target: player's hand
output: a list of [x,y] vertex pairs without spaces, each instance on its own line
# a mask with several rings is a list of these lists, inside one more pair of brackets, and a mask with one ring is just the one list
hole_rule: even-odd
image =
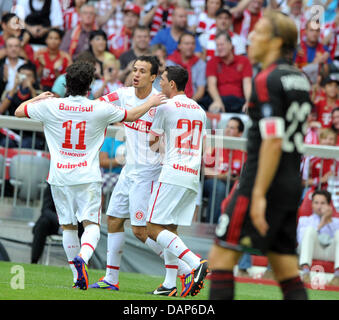
[[321,211],[322,215],[317,230],[319,230],[324,226],[327,224],[332,222],[333,209],[331,205],[324,205]]
[[164,94],[160,93],[156,94],[153,94],[148,100],[152,107],[156,107],[166,102],[167,98]]
[[269,227],[268,225],[265,217],[266,209],[267,204],[266,199],[264,196],[252,196],[252,198],[250,210],[250,216],[253,224],[261,236],[265,236],[267,232]]
[[44,92],[34,98],[34,102],[35,101],[41,100],[49,98],[54,97],[54,94],[48,91],[46,92]]

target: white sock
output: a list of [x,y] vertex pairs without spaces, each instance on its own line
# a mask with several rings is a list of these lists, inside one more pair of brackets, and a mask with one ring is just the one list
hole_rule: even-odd
[[85,227],[83,234],[81,238],[81,244],[80,255],[87,265],[90,258],[91,258],[98,243],[100,238],[100,229],[99,225],[95,224],[90,224]]
[[193,268],[197,268],[200,264],[200,258],[190,251],[180,238],[179,236],[167,230],[163,230],[158,234],[157,241],[162,247],[167,249],[176,256],[184,261],[193,269]]
[[[145,242],[146,245],[151,249],[158,255],[163,259],[164,259],[164,250],[160,245],[160,244],[148,237]],[[192,270],[192,268],[185,262],[180,259],[178,261],[178,276],[190,273]]]
[[78,231],[76,230],[63,230],[63,239],[62,237],[64,251],[65,251],[69,265],[73,274],[73,279],[75,283],[77,280],[77,271],[73,263],[73,259],[79,254],[80,248],[80,242],[78,236]]
[[176,287],[176,281],[178,270],[178,263],[179,259],[172,253],[168,249],[164,249],[164,258],[165,262],[166,274],[165,279],[162,285],[166,288],[170,289],[171,288]]
[[119,284],[119,274],[120,266],[122,255],[122,251],[125,241],[125,232],[117,232],[115,233],[108,233],[107,244],[107,259],[106,274],[104,280],[112,284]]

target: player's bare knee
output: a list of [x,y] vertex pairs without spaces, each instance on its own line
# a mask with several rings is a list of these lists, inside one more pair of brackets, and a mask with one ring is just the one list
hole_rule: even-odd
[[213,245],[212,249],[210,251],[208,259],[210,267],[213,269],[229,270],[233,270],[233,267],[236,265],[241,253],[236,251],[220,247],[221,246]]
[[118,218],[109,216],[107,216],[107,223],[108,233],[124,232],[124,225],[125,219]]
[[61,228],[64,230],[78,230],[78,226],[77,225],[69,224],[67,225],[61,225]]

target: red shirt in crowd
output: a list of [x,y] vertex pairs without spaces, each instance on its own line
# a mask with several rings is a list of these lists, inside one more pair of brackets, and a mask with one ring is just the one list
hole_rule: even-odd
[[[247,158],[247,153],[243,151],[239,150],[235,150],[225,149],[220,148],[216,149],[214,148],[211,153],[206,155],[204,158],[205,163],[205,167],[210,168],[215,168],[217,174],[226,174],[231,168],[231,174],[236,176],[240,176],[241,171],[242,167],[245,162]],[[229,164],[230,157],[231,159],[232,157],[231,164]],[[232,151],[232,156],[231,154]]]
[[211,60],[207,62],[206,73],[206,77],[211,76],[215,76],[217,79],[217,86],[220,96],[235,96],[240,98],[244,98],[243,89],[243,79],[247,77],[252,77],[252,67],[248,58],[244,56],[239,55],[234,55],[234,59],[231,63],[227,65],[221,58],[217,56],[212,58]]
[[328,105],[327,100],[326,98],[322,98],[315,103],[315,110],[314,110],[317,115],[317,121],[320,122],[322,127],[325,128],[330,128],[332,125],[332,120],[331,111],[332,111],[334,107],[339,106],[339,99],[337,99],[336,104],[333,106]]

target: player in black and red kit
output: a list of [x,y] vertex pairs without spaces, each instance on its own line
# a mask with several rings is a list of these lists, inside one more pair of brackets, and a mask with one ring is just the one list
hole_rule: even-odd
[[300,162],[307,117],[312,107],[309,95],[310,85],[305,76],[292,66],[291,61],[297,42],[297,30],[292,20],[280,12],[266,11],[262,19],[256,24],[249,49],[249,56],[253,62],[261,62],[262,71],[254,78],[248,112],[253,124],[249,130],[247,147],[248,155],[240,180],[239,186],[226,210],[226,214],[221,215],[217,226],[215,243],[211,250],[209,259],[212,272],[211,276],[210,299],[215,300],[234,299],[234,284],[233,269],[243,251],[267,255],[277,281],[280,285],[284,299],[307,299],[306,291],[299,275],[296,252],[296,231],[297,209],[302,189],[300,173]]

